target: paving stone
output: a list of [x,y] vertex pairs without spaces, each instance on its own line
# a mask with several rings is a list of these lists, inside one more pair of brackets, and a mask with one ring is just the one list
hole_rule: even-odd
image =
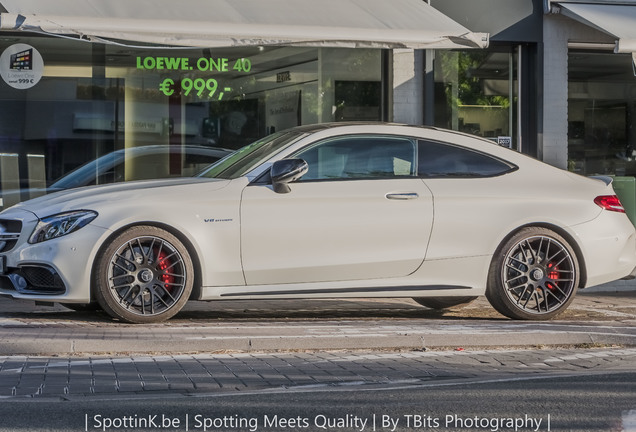
[[[134,394],[152,391],[198,392],[229,392],[287,386],[398,382],[416,379],[440,379],[470,377],[489,377],[556,373],[564,371],[578,372],[632,369],[636,356],[635,348],[565,349],[549,350],[473,349],[465,347],[464,351],[433,351],[387,352],[370,349],[360,352],[320,351],[284,353],[180,354],[155,356],[139,354],[69,358],[63,352],[56,357],[44,355],[0,357],[0,396],[52,394],[68,391],[74,394],[126,393]],[[348,343],[369,334],[375,335],[370,340],[399,340],[406,335],[422,335],[455,346],[457,340],[476,335],[496,342],[499,334],[507,338],[522,331],[527,335],[553,335],[554,339],[581,330],[581,335],[594,335],[595,340],[611,340],[619,334],[631,335],[636,342],[636,295],[611,296],[599,295],[577,296],[571,308],[574,313],[547,323],[528,323],[494,320],[480,299],[456,320],[435,318],[426,314],[426,310],[406,300],[332,301],[294,301],[297,311],[285,309],[284,302],[269,301],[250,306],[248,313],[242,302],[223,302],[222,320],[202,319],[203,313],[220,306],[194,304],[179,317],[163,325],[140,328],[104,320],[97,322],[87,319],[67,319],[64,309],[48,313],[28,314],[18,308],[11,310],[0,298],[0,353],[5,340],[54,341],[63,347],[70,339],[84,342],[101,341],[115,352],[124,343],[138,340],[149,346],[160,339],[170,347],[194,337],[207,342],[216,335],[238,334],[237,340],[244,342],[246,335],[263,336],[277,332],[276,341],[281,341],[286,334],[302,336],[309,344],[336,335]],[[8,313],[12,323],[24,322],[20,329],[2,325]],[[371,317],[365,315],[365,311],[373,311]],[[578,321],[567,321],[575,315]],[[619,308],[623,316],[614,314]]]

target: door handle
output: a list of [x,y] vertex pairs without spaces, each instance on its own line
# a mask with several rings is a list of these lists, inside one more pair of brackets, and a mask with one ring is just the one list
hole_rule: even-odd
[[415,199],[419,197],[418,193],[412,192],[403,192],[399,193],[388,193],[384,196],[388,199],[395,200],[406,200]]

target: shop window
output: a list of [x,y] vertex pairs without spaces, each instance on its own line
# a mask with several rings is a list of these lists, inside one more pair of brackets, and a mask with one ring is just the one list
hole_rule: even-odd
[[610,53],[571,51],[568,58],[568,169],[584,175],[604,174],[636,176],[636,79],[633,71],[631,55],[623,55]]
[[516,54],[510,50],[485,50],[447,51],[435,51],[435,66],[434,70],[435,88],[434,122],[436,126],[468,133],[496,141],[502,139],[513,148],[517,148],[516,129]]
[[[4,53],[18,73],[38,68],[41,78],[27,89],[0,79],[0,209],[50,191],[52,184],[77,186],[141,179],[192,175],[203,167],[202,158],[194,156],[200,148],[218,150],[214,157],[240,148],[272,133],[298,125],[347,120],[381,120],[382,51],[378,49],[356,49],[277,47],[247,47],[200,49],[181,49],[145,48],[87,43],[65,39],[21,34],[0,43],[0,55]],[[80,184],[79,175],[70,180],[56,182],[80,167],[86,183]],[[151,159],[138,157],[138,148],[154,146]],[[103,157],[111,154],[121,162],[107,167]],[[8,52],[17,43],[20,50]]]

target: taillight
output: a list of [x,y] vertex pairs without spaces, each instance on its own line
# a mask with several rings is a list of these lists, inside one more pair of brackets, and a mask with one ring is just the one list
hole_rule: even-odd
[[604,196],[599,196],[594,199],[595,203],[602,208],[609,211],[613,211],[623,213],[625,213],[625,210],[619,199],[616,195],[608,195]]

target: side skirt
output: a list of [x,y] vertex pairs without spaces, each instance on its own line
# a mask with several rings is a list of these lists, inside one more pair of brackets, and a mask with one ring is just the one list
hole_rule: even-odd
[[442,291],[446,295],[465,295],[467,292],[473,295],[476,295],[471,287],[466,286],[444,285],[429,285],[425,286],[392,286],[370,287],[324,288],[292,289],[250,290],[251,287],[229,287],[222,288],[216,287],[203,287],[203,300],[220,299],[237,299],[270,298],[292,298],[313,297],[317,298],[338,297],[405,297],[418,296],[414,294],[425,292]]

